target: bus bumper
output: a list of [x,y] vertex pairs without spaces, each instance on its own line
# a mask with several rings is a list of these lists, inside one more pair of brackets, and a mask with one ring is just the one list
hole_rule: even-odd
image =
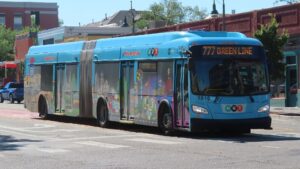
[[195,131],[212,130],[233,129],[231,130],[238,129],[236,130],[243,129],[272,129],[271,126],[271,117],[266,117],[262,118],[244,119],[220,120],[212,119],[191,119],[191,131]]

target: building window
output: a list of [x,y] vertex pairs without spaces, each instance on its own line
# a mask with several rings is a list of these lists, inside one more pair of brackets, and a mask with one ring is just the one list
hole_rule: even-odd
[[52,44],[54,44],[54,39],[52,37],[51,39],[47,39],[43,40],[43,45]]
[[22,17],[21,15],[15,15],[14,18],[14,30],[21,30],[23,28],[23,24]]
[[6,25],[5,15],[4,14],[0,14],[0,25]]
[[40,12],[38,11],[31,11],[31,26],[39,26],[40,24]]

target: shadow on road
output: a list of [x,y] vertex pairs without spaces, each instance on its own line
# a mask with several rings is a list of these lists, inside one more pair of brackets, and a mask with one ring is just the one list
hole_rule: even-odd
[[0,135],[0,152],[3,151],[15,151],[19,149],[21,147],[23,147],[27,145],[27,143],[37,142],[41,142],[40,140],[36,140],[22,139],[15,139],[14,137],[5,135]]
[[[203,132],[193,133],[176,131],[170,136],[165,137],[173,137],[186,138],[204,140],[211,140],[230,141],[238,143],[258,142],[287,141],[296,141],[300,140],[300,135],[296,136],[291,134],[272,134],[271,130],[268,134],[258,134],[254,132],[257,130],[252,130],[252,134],[240,134],[221,132]],[[146,126],[126,124],[111,122],[109,129],[119,130],[132,132],[139,133],[145,133],[158,135],[162,135],[162,134],[159,128]],[[97,123],[95,119],[79,118],[68,117],[62,116],[50,116],[48,120],[61,122],[64,123],[80,124],[87,125],[94,127],[98,127]]]

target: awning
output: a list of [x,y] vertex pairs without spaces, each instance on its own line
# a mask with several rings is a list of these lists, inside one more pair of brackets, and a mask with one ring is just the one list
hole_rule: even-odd
[[14,69],[18,66],[17,65],[14,61],[3,61],[5,62],[0,62],[0,68],[13,69]]

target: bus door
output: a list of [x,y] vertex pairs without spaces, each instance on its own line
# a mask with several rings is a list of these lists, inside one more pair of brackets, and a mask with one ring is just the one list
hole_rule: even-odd
[[286,59],[286,64],[287,62],[286,69],[286,80],[285,84],[286,98],[286,106],[289,107],[293,107],[297,106],[297,100],[298,83],[297,79],[298,76],[297,71],[298,73],[297,66],[297,58],[294,54],[293,56],[287,56]]
[[131,100],[130,93],[131,86],[134,86],[134,62],[124,62],[122,63],[121,74],[121,81],[120,88],[121,88],[120,92],[121,97],[120,98],[121,116],[121,120],[132,120],[134,119],[133,112],[129,111],[131,110],[130,105]]
[[56,65],[56,69],[55,92],[55,109],[56,113],[64,113],[64,95],[63,88],[65,77],[65,65],[61,64],[57,64],[59,65]]
[[188,128],[189,126],[189,120],[190,116],[189,114],[189,110],[188,97],[189,99],[188,92],[188,69],[187,62],[185,61],[178,61],[176,62],[175,79],[175,94],[174,98],[175,104],[175,115],[176,125],[177,127],[181,127]]

